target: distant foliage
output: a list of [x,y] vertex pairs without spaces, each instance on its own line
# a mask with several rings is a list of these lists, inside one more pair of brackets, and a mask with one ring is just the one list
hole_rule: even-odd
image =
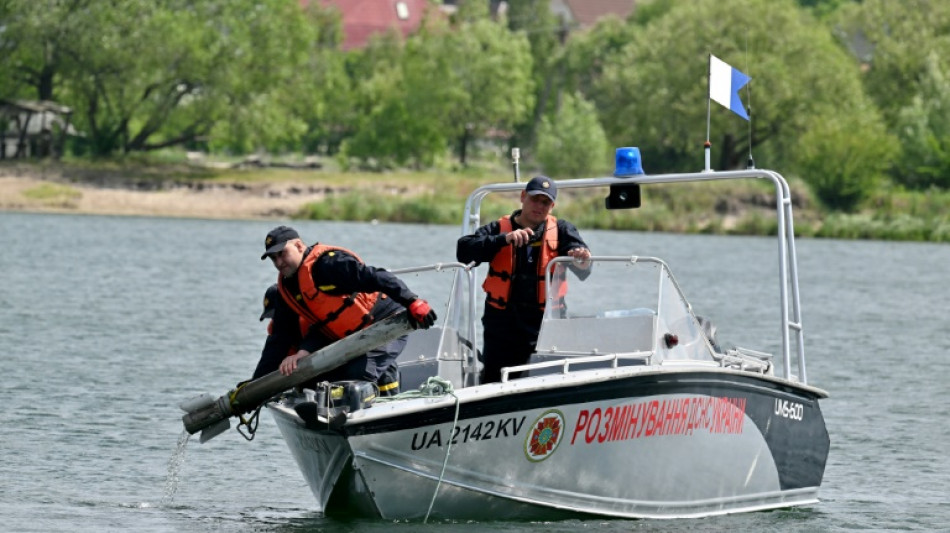
[[438,224],[456,224],[462,215],[462,208],[456,198],[437,194],[417,196],[401,199],[369,194],[364,191],[356,191],[338,195],[328,196],[325,200],[308,204],[296,215],[301,218],[316,220],[334,220],[363,221],[376,220],[390,222]]
[[610,159],[606,136],[597,118],[596,109],[579,94],[569,95],[564,96],[560,109],[551,117],[543,118],[538,130],[537,153],[537,160],[546,174],[556,177],[585,177],[602,172],[609,168]]
[[357,118],[356,132],[344,145],[344,155],[383,168],[393,165],[428,166],[449,147],[455,147],[463,164],[468,144],[492,131],[505,131],[529,116],[533,103],[531,72],[532,66],[528,42],[524,35],[507,32],[502,25],[483,19],[451,27],[435,24],[407,40],[399,55],[388,62],[378,62],[372,75],[361,83],[356,101],[363,112]]
[[881,111],[890,127],[896,125],[898,116],[920,91],[930,59],[935,52],[943,72],[948,72],[950,65],[950,2],[935,0],[864,0],[844,5],[831,21],[830,30],[852,54],[856,62],[862,64],[864,71],[862,79],[865,90]]
[[925,189],[931,187],[950,188],[950,82],[935,53],[932,53],[927,63],[927,68],[920,84],[920,92],[914,97],[909,105],[902,109],[898,119],[898,133],[903,149],[903,155],[893,173],[897,182],[914,189]]
[[831,20],[831,29],[862,67],[862,80],[865,91],[875,103],[891,131],[896,132],[904,148],[903,154],[891,168],[890,175],[895,182],[915,189],[923,189],[931,186],[950,187],[950,94],[946,77],[950,71],[950,2],[927,0],[866,0],[860,3],[846,4]]
[[[789,172],[802,136],[816,119],[868,123],[879,120],[862,89],[859,69],[845,50],[841,49],[826,28],[791,0],[699,0],[675,3],[671,9],[629,37],[623,47],[603,57],[602,74],[595,77],[585,96],[595,102],[605,131],[614,146],[638,145],[652,172],[691,171],[702,167],[702,145],[706,130],[708,93],[707,75],[710,52],[753,78],[741,97],[750,110],[753,122],[751,133],[749,123],[714,102],[709,110],[713,169],[728,170],[744,167],[750,151],[767,157],[767,166]],[[689,39],[669,38],[675,35],[690,35]]]
[[880,217],[869,214],[853,214],[835,213],[828,217],[815,235],[817,237],[844,239],[871,239],[905,241],[922,241],[945,242],[950,238],[950,224],[945,222],[935,226],[928,221],[905,214],[901,214],[893,217],[888,216]]
[[884,178],[884,174],[898,150],[898,145],[878,121],[863,122],[859,120],[829,120],[817,119],[795,145],[795,167],[802,177],[811,187],[816,197],[828,208],[846,211],[855,211]]
[[824,19],[832,15],[844,5],[852,3],[858,3],[862,0],[796,0],[801,7],[811,10],[817,18]]
[[[648,173],[692,171],[702,168],[707,115],[714,170],[743,168],[751,152],[757,165],[805,179],[827,208],[854,212],[865,207],[871,190],[890,185],[913,191],[950,190],[950,0],[658,0],[639,2],[629,21],[608,15],[589,28],[564,24],[551,10],[552,0],[509,1],[506,14],[492,19],[484,2],[464,2],[453,17],[430,16],[419,30],[406,38],[396,31],[375,35],[365,49],[343,51],[340,14],[322,3],[279,0],[78,0],[72,1],[0,0],[0,99],[52,100],[73,109],[72,124],[80,133],[68,142],[73,155],[111,158],[172,148],[236,155],[256,152],[336,155],[344,169],[434,168],[454,159],[458,168],[498,163],[496,155],[515,145],[552,175],[571,176],[599,173],[610,165],[610,147],[639,145]],[[707,73],[710,52],[753,78],[740,95],[753,117],[751,124],[708,100]]]

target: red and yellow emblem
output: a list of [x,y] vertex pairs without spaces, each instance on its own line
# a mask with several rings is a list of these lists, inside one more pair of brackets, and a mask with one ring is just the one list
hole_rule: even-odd
[[556,410],[546,412],[536,419],[527,435],[525,443],[525,452],[528,459],[535,462],[542,461],[551,455],[557,448],[565,424],[563,414]]

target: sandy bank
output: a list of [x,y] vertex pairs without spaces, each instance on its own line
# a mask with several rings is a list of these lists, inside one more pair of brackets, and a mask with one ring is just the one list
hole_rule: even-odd
[[44,176],[26,175],[6,169],[0,171],[0,210],[89,214],[182,217],[224,219],[251,219],[286,218],[296,213],[305,204],[322,199],[327,192],[323,188],[293,183],[243,184],[214,183],[197,186],[193,184],[176,185],[158,190],[140,190],[119,186],[110,187],[86,183],[69,182],[60,176]]

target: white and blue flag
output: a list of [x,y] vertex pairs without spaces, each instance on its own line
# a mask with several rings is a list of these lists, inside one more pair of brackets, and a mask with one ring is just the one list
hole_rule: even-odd
[[710,54],[709,77],[709,98],[713,100],[747,120],[749,117],[740,99],[738,91],[750,81],[750,77]]

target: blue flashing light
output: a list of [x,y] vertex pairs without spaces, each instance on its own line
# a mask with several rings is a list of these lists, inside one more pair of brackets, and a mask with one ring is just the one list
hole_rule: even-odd
[[615,162],[615,166],[614,177],[620,177],[644,174],[641,163],[641,156],[638,147],[622,147],[616,149]]

